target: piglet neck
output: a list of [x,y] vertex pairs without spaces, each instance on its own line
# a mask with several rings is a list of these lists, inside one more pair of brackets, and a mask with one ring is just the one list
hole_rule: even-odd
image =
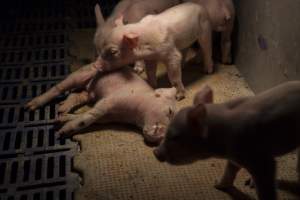
[[214,127],[208,126],[207,129],[207,136],[206,143],[208,151],[210,152],[213,157],[225,158],[227,157],[228,147],[228,141],[227,134],[219,130],[221,129],[217,129]]

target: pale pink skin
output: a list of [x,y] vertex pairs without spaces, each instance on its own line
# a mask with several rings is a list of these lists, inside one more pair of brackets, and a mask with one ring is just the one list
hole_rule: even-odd
[[[101,123],[116,122],[127,123],[136,125],[142,129],[145,140],[152,143],[159,143],[165,135],[166,128],[175,111],[175,101],[176,88],[169,88],[153,90],[144,80],[134,73],[131,69],[127,67],[105,74],[100,75],[92,65],[87,65],[68,76],[65,80],[58,84],[42,95],[35,98],[28,103],[26,107],[33,110],[47,103],[60,94],[68,90],[75,89],[83,89],[79,92],[70,94],[67,99],[60,104],[59,109],[60,116],[57,121],[65,124],[57,133],[66,136],[72,135],[80,130],[89,126],[94,123]],[[95,101],[93,108],[81,114],[68,114],[75,108]]]
[[151,86],[156,87],[157,83],[156,78],[156,70],[157,62],[161,62],[166,65],[169,79],[171,83],[177,90],[176,98],[181,101],[185,96],[185,90],[182,81],[181,69],[182,55],[180,51],[187,48],[196,41],[200,44],[204,59],[205,72],[209,73],[213,73],[212,47],[211,36],[212,32],[209,18],[206,9],[194,3],[184,3],[173,7],[157,15],[149,15],[143,18],[140,22],[134,24],[122,25],[122,19],[117,22],[118,26],[115,27],[109,35],[105,38],[104,43],[96,45],[100,55],[98,59],[98,65],[103,71],[110,70],[124,66],[137,60],[145,60],[146,66],[146,73]]
[[217,32],[221,32],[221,43],[222,59],[222,63],[227,64],[231,63],[232,61],[231,50],[231,37],[235,19],[235,9],[232,0],[183,0],[186,2],[191,2],[196,3],[206,8],[207,11],[211,22],[213,31]]
[[[152,14],[157,14],[162,12],[167,9],[180,3],[180,0],[150,0],[152,1],[146,0],[122,0],[117,4],[112,13],[105,22],[99,5],[97,4],[95,7],[95,12],[97,24],[97,29],[94,37],[95,43],[102,43],[104,38],[107,36],[116,25],[115,22],[119,16],[123,16],[125,24],[135,23],[139,21],[147,15]],[[136,61],[134,69],[139,75],[144,69],[144,61]]]

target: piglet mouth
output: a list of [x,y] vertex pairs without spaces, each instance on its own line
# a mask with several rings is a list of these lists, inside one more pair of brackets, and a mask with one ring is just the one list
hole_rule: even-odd
[[150,144],[154,146],[158,146],[160,144],[164,137],[162,136],[152,136],[147,135],[143,136],[145,137],[145,142]]
[[165,126],[163,125],[157,125],[159,124],[152,126],[151,129],[144,129],[144,137],[146,141],[147,142],[153,144],[157,145],[156,146],[160,144],[164,138],[165,134]]

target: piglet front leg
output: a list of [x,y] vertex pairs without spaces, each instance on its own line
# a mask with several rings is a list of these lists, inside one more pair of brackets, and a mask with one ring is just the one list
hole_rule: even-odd
[[88,65],[88,66],[83,67],[80,69],[71,74],[64,80],[53,87],[50,90],[43,94],[33,99],[29,102],[26,104],[25,108],[32,110],[34,110],[42,106],[61,94],[71,89],[76,88],[82,88],[87,85],[90,80],[98,73],[97,69],[92,65]]
[[67,98],[67,99],[59,103],[59,107],[58,110],[59,114],[62,114],[71,112],[74,108],[81,106],[85,104],[89,101],[88,93],[87,91],[83,91],[79,93],[71,93]]
[[204,21],[206,22],[202,22],[201,26],[203,30],[199,36],[198,41],[202,51],[204,60],[205,73],[209,74],[213,73],[214,69],[214,64],[212,58],[212,33],[211,26],[209,21]]
[[240,167],[230,161],[227,161],[227,162],[224,174],[221,180],[218,184],[215,185],[215,188],[221,190],[226,190],[232,188],[234,185],[234,181],[238,172],[240,169]]
[[165,62],[165,63],[167,67],[167,71],[170,82],[171,80],[172,87],[173,85],[176,89],[177,90],[176,95],[176,99],[179,101],[185,98],[185,90],[182,81],[181,66],[182,60],[182,56],[180,52],[175,48],[169,53]]
[[67,121],[67,122],[57,133],[65,137],[66,136],[71,136],[75,133],[82,129],[87,127],[96,122],[102,117],[113,109],[114,106],[116,105],[115,102],[116,99],[112,98],[105,98],[107,99],[103,99],[96,103],[94,107],[88,111],[82,114],[79,114],[75,119],[73,118],[69,121],[67,117],[62,116],[60,122],[64,122]]

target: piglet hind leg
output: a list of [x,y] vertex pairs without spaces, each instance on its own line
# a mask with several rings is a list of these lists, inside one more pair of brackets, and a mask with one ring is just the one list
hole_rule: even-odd
[[232,33],[233,25],[230,25],[230,27],[228,27],[228,29],[221,33],[221,44],[222,62],[224,64],[231,64],[232,62],[231,48],[232,46],[231,37]]
[[65,79],[53,87],[48,91],[40,96],[36,97],[29,102],[25,106],[27,109],[34,110],[44,105],[49,102],[56,97],[65,92],[74,88],[81,88],[87,85],[88,83],[97,73],[98,72],[96,68],[92,67],[92,65],[88,65],[76,71],[71,74]]
[[75,93],[71,93],[67,98],[67,99],[59,103],[58,112],[60,114],[69,113],[73,111],[74,109],[84,105],[84,104],[88,103],[89,100],[88,93],[87,91],[81,91],[83,92]]
[[237,165],[230,161],[228,161],[226,165],[226,167],[223,176],[220,181],[220,182],[215,185],[215,188],[219,190],[223,190],[224,191],[233,187],[234,187],[234,181],[236,177],[237,174],[241,168],[241,167]]
[[175,87],[177,91],[176,94],[176,98],[178,101],[184,99],[185,97],[185,91],[184,86],[182,82],[181,64],[182,60],[182,56],[180,52],[176,49],[174,49],[174,50],[170,52],[167,59],[165,65],[166,63],[167,69],[168,77],[173,87],[174,86]]
[[145,61],[146,67],[145,66],[145,70],[147,77],[148,83],[149,83],[151,87],[156,88],[157,86],[157,79],[156,75],[157,69],[157,62],[153,61]]
[[115,98],[105,98],[107,99],[103,99],[96,103],[94,107],[86,112],[82,114],[79,114],[75,116],[74,115],[70,115],[62,116],[61,121],[61,123],[66,122],[63,126],[57,133],[64,137],[71,136],[80,130],[87,127],[96,122],[102,117],[111,111],[116,104],[116,100],[117,102],[119,100]]
[[246,167],[248,171],[249,171],[253,178],[255,183],[257,194],[259,200],[275,200],[277,199],[276,190],[275,178],[276,172],[276,164],[274,159],[272,158],[261,158],[263,159],[258,159],[252,160],[251,164]]
[[198,39],[199,44],[201,48],[201,52],[203,53],[204,63],[204,71],[209,74],[213,73],[213,68],[214,64],[212,58],[212,34],[210,22],[206,20],[205,22],[202,22],[201,27],[202,27],[202,31]]

